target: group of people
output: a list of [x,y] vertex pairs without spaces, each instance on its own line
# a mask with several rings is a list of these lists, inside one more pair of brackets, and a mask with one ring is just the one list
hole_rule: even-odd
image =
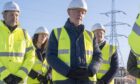
[[[20,9],[17,3],[12,1],[13,2],[8,2],[4,5],[2,13],[4,19],[0,21],[0,84],[58,84],[115,84],[113,79],[118,69],[118,60],[117,47],[108,43],[105,39],[105,35],[106,31],[105,27],[101,23],[96,23],[91,29],[91,31],[86,30],[83,21],[84,17],[86,14],[88,9],[86,0],[72,0],[68,7],[67,12],[69,16],[64,26],[60,28],[56,28],[51,31],[50,35],[46,27],[42,26],[37,28],[32,38],[28,34],[26,30],[21,28],[19,21]],[[136,44],[140,43],[139,37],[140,33],[139,24],[139,16],[133,28],[133,30],[129,37],[129,41],[131,48],[131,50],[128,62],[128,69],[129,73],[136,77],[140,78],[140,64],[139,60],[140,46],[136,45]],[[140,84],[140,80],[138,79],[136,84]]]

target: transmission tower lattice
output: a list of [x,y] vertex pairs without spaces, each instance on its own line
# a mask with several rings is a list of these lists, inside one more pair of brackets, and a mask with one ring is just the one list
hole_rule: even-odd
[[116,46],[117,51],[118,49],[119,61],[119,65],[120,67],[124,67],[124,63],[122,55],[120,48],[119,41],[118,42],[118,37],[123,37],[127,38],[127,36],[120,34],[117,33],[117,29],[116,26],[121,25],[126,25],[130,27],[130,25],[126,23],[121,22],[117,22],[116,19],[116,15],[117,13],[121,13],[125,15],[128,15],[123,11],[119,10],[115,10],[115,0],[112,0],[112,2],[111,9],[112,7],[111,11],[103,13],[99,13],[104,15],[108,17],[109,17],[110,14],[111,16],[111,22],[108,22],[110,23],[103,25],[106,26],[110,26],[111,28],[110,35],[105,36],[108,37],[109,37],[109,43]]

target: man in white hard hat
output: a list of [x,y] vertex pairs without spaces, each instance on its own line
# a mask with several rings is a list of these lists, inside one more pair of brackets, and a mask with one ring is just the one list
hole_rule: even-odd
[[47,52],[47,60],[50,65],[51,67],[52,65],[52,80],[54,84],[96,84],[96,77],[95,75],[98,70],[100,64],[102,60],[101,53],[94,39],[94,42],[93,39],[93,34],[85,29],[83,22],[83,19],[87,11],[87,5],[86,0],[72,0],[67,10],[69,17],[67,21],[63,27],[54,29],[51,33],[50,35]]
[[19,84],[20,82],[24,82],[24,81],[27,77],[30,70],[34,62],[35,56],[35,49],[33,47],[32,41],[30,37],[27,32],[22,29],[19,24],[19,16],[20,10],[18,4],[12,1],[13,2],[8,2],[4,5],[2,13],[3,15],[3,20],[0,21],[0,56],[0,81],[5,82],[7,84]]
[[118,57],[117,50],[115,46],[111,45],[110,44],[106,42],[105,37],[106,30],[104,26],[102,24],[98,23],[97,22],[94,26],[93,24],[92,31],[95,35],[96,38],[99,45],[100,50],[101,48],[102,53],[103,63],[102,63],[98,72],[96,75],[97,75],[97,84],[114,84],[114,80],[113,79],[116,73],[117,73],[118,65]]

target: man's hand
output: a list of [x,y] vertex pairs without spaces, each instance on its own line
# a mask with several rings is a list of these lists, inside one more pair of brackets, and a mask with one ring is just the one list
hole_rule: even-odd
[[70,70],[70,71],[67,76],[70,78],[77,79],[84,80],[88,79],[89,75],[89,73],[88,69],[84,68],[78,68],[74,70]]

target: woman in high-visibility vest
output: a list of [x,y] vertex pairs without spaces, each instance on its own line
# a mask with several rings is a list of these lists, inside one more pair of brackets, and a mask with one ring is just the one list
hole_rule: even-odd
[[49,34],[48,30],[44,27],[39,27],[36,31],[33,37],[33,43],[36,49],[36,58],[35,63],[32,69],[29,74],[28,83],[29,84],[48,84],[50,82],[51,78],[51,69],[48,64],[45,57],[46,55],[46,51],[47,43],[49,35]]

